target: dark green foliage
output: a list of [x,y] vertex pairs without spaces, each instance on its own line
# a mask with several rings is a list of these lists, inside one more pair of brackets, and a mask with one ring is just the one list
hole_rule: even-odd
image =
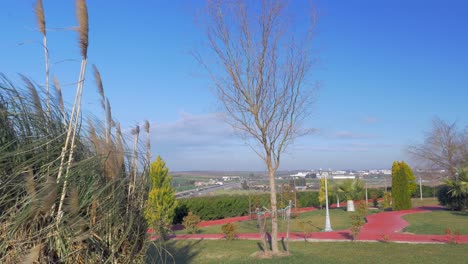
[[402,162],[395,161],[392,166],[392,186],[393,210],[403,210],[412,208],[411,198],[411,194],[415,191],[416,187],[415,178],[413,173],[411,169],[405,162],[401,161]]
[[[306,191],[302,192],[298,192],[297,195],[298,206],[299,208],[306,207],[320,207],[319,194],[318,192],[314,191]],[[333,195],[329,197],[329,204],[336,203],[336,197],[337,196]]]
[[183,200],[178,200],[178,205],[175,209],[175,216],[174,214],[173,224],[179,224],[183,222],[183,218],[188,215],[189,211],[189,210],[186,204],[181,202],[185,201]]
[[241,182],[241,186],[242,190],[248,190],[249,188],[247,181],[248,180],[244,180]]
[[446,193],[447,198],[446,199],[448,202],[448,206],[453,210],[462,210],[468,207],[468,169],[462,169],[457,173],[456,177],[445,180],[445,186],[449,187]]
[[[181,223],[184,217],[191,211],[203,220],[213,220],[239,216],[249,215],[249,195],[222,195],[220,196],[216,196],[196,197],[183,199],[179,199],[176,209],[173,223],[176,224]],[[318,192],[304,191],[306,192],[297,192],[297,208],[306,207],[319,207]],[[256,194],[251,195],[251,208],[257,208],[270,207],[270,197],[268,193]],[[335,203],[337,198],[330,196],[330,203]],[[279,195],[277,199],[282,199]],[[285,202],[286,205],[289,202]]]
[[440,204],[447,207],[448,209],[458,211],[468,208],[468,196],[464,195],[465,196],[453,196],[450,192],[451,188],[450,187],[446,185],[442,185],[439,189],[437,194],[438,200]]
[[235,238],[237,234],[237,226],[233,223],[227,223],[221,227],[221,231],[222,231],[224,235],[227,240],[231,240],[235,239]]
[[[199,216],[203,220],[212,220],[238,216],[247,215],[249,206],[248,196],[244,195],[235,195],[231,196],[225,195],[218,196],[210,197],[212,196],[191,198],[178,200],[179,204],[176,209],[176,214],[174,218],[174,222],[177,223],[183,218],[188,211],[190,211]],[[267,199],[267,195],[263,195]],[[268,206],[268,204],[264,204],[264,206]]]
[[[441,185],[437,186],[430,186],[422,185],[422,190],[423,198],[437,197],[439,191],[442,186]],[[418,185],[415,191],[412,193],[412,197],[415,198],[419,198],[420,196],[420,190],[419,185]]]
[[294,178],[294,182],[295,186],[306,186],[306,182],[305,178],[299,177],[295,179]]

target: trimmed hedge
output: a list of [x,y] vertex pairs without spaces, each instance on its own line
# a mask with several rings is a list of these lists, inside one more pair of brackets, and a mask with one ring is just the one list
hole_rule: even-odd
[[[433,187],[431,186],[422,185],[422,190],[423,198],[426,198],[437,197],[437,196],[439,192],[442,187],[441,185]],[[419,184],[416,189],[412,194],[412,197],[415,198],[419,198],[420,196],[420,189]]]
[[[244,216],[249,214],[249,195],[222,195],[218,196],[208,196],[188,198],[178,200],[178,205],[175,211],[174,224],[182,223],[183,219],[188,213],[190,211],[201,218],[201,220],[213,220],[239,216]],[[319,207],[320,203],[318,197],[319,196],[317,191],[302,191],[297,193],[297,208],[308,207]],[[250,196],[252,211],[256,208],[270,207],[270,193],[264,193],[262,194],[255,194]],[[382,197],[383,191],[380,189],[375,189],[369,188],[368,191],[370,200],[370,193],[375,192],[378,198]],[[336,195],[329,195],[329,204],[336,203]],[[281,193],[277,193],[278,205],[282,197]],[[282,201],[283,204],[288,204],[288,201]],[[341,196],[339,201],[343,202],[344,200]]]
[[[213,220],[239,216],[249,215],[249,195],[221,195],[219,196],[210,196],[187,198],[178,200],[178,205],[175,211],[175,216],[173,222],[176,224],[181,223],[189,211],[198,216],[203,220]],[[318,200],[318,192],[305,191],[307,192],[297,192],[297,199],[298,207],[318,207],[320,204]],[[270,195],[268,192],[263,194],[250,195],[250,199],[252,210],[255,208],[270,207]],[[336,197],[330,196],[330,203],[336,203]],[[279,203],[281,199],[281,194],[278,193],[277,198]],[[287,204],[287,201],[283,201],[283,204]]]

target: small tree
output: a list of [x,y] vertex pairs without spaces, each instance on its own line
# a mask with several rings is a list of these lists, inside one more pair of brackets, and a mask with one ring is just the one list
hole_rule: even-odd
[[463,131],[463,130],[459,128],[456,122],[450,123],[436,117],[433,121],[432,126],[432,130],[426,133],[424,142],[420,144],[409,146],[408,151],[415,159],[426,163],[429,167],[437,169],[445,169],[453,179],[457,180],[457,172],[468,163],[468,130]]
[[198,225],[201,221],[200,217],[194,214],[190,211],[187,216],[186,215],[183,219],[183,223],[182,223],[189,234],[194,234],[198,232]]
[[350,216],[351,220],[351,232],[353,239],[353,241],[357,239],[360,233],[362,227],[365,223],[365,219],[368,210],[367,203],[368,202],[360,201],[357,206],[357,212],[355,213]]
[[414,175],[411,169],[405,162],[401,161],[402,162],[395,161],[392,166],[392,186],[393,206],[393,210],[403,210],[412,208],[411,199],[411,194],[415,191],[417,186]]
[[222,231],[224,235],[227,240],[234,240],[237,234],[237,227],[235,224],[231,223],[227,223],[221,227]]
[[439,192],[439,202],[443,205],[447,207],[452,210],[462,210],[468,208],[468,175],[467,170],[461,170],[458,174],[458,179],[447,179],[444,186]]
[[169,173],[164,161],[158,156],[155,162],[151,164],[149,175],[152,186],[148,196],[148,198],[145,210],[145,218],[149,226],[153,228],[154,232],[158,235],[160,235],[164,240],[170,229],[177,205],[177,201],[175,199],[175,191],[171,186],[172,177]]
[[345,197],[347,201],[347,211],[355,211],[354,206],[354,202],[353,200],[362,198],[362,193],[364,189],[364,184],[362,180],[357,179],[351,180],[352,179],[347,179],[340,185],[339,186],[339,191],[344,194]]
[[[274,1],[262,1],[258,5],[253,1],[208,1],[207,11],[204,17],[208,52],[204,52],[205,55],[196,57],[208,71],[214,85],[214,91],[224,111],[226,120],[265,163],[269,178],[271,217],[271,247],[273,254],[279,254],[278,237],[277,200],[275,175],[280,165],[281,156],[289,145],[298,137],[312,132],[301,125],[308,116],[309,106],[312,102],[312,88],[307,80],[313,62],[311,44],[315,18],[314,13],[311,28],[295,27],[289,24],[288,1]],[[208,59],[210,54],[212,61]]]

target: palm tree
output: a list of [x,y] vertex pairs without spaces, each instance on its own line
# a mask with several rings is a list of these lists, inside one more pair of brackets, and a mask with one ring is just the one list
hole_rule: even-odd
[[351,180],[352,179],[347,179],[340,185],[339,186],[339,192],[344,194],[345,198],[347,201],[347,211],[355,211],[354,207],[354,203],[353,200],[362,198],[362,196],[364,188],[364,182],[361,180],[357,179]]
[[445,182],[446,186],[449,188],[448,193],[453,197],[451,198],[455,198],[454,200],[458,201],[456,207],[461,210],[462,209],[468,207],[468,177],[467,170],[465,169],[459,171],[458,176],[456,179],[447,179]]

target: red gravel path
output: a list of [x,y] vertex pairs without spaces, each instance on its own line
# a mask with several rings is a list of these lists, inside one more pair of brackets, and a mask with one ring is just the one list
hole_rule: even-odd
[[[424,207],[408,210],[389,212],[384,212],[371,215],[367,217],[367,222],[361,230],[358,240],[365,241],[384,241],[403,242],[426,243],[447,243],[452,240],[458,243],[468,243],[468,235],[463,235],[450,237],[446,235],[419,235],[400,232],[409,224],[401,217],[408,214],[429,212],[435,210],[443,210],[438,206],[432,207]],[[290,240],[296,240],[323,241],[347,241],[351,240],[351,235],[349,229],[329,232],[315,232],[306,234],[302,233],[290,233]],[[174,239],[223,239],[223,234],[196,234],[192,235],[186,234],[181,235],[175,235],[171,237]],[[209,221],[205,221],[200,224],[200,227],[230,223],[249,220],[249,216],[238,217]],[[260,240],[259,233],[245,233],[236,235],[238,239]],[[300,208],[297,212],[303,212],[316,210],[316,208]],[[286,238],[286,233],[277,234],[280,239]]]

